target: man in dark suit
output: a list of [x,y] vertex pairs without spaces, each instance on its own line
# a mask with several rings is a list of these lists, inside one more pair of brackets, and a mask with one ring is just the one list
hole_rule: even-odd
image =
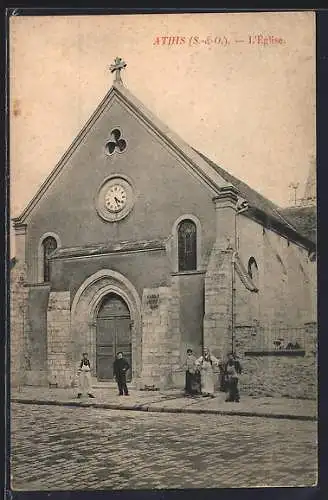
[[115,359],[113,367],[113,373],[115,378],[118,385],[119,395],[122,396],[123,394],[127,396],[129,395],[128,390],[126,383],[126,373],[129,368],[130,368],[129,364],[125,358],[124,359],[123,354],[122,352],[118,352]]

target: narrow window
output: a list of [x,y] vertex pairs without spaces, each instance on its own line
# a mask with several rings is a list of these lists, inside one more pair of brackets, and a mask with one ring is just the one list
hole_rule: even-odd
[[179,271],[189,271],[197,269],[197,242],[196,225],[192,220],[186,219],[181,222],[178,227],[178,253]]
[[250,257],[249,261],[248,262],[248,273],[250,277],[257,286],[258,283],[258,266],[256,261],[254,257]]
[[43,251],[43,274],[44,282],[49,282],[50,280],[50,265],[49,258],[52,253],[53,253],[55,249],[56,251],[57,245],[56,239],[50,236],[44,239],[42,243]]

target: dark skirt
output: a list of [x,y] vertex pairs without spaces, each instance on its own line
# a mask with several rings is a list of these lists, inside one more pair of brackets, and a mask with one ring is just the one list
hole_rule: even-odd
[[199,372],[193,373],[188,372],[190,371],[186,371],[186,381],[185,390],[186,394],[200,394],[201,392],[201,379],[200,374]]

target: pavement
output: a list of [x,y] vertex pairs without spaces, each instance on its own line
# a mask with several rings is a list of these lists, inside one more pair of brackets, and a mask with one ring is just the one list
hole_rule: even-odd
[[116,410],[104,410],[103,408],[24,404],[12,403],[11,408],[11,440],[10,473],[12,490],[16,491],[133,490],[196,488],[237,488],[267,486],[276,487],[315,486],[317,479],[317,422],[233,415],[168,413]]
[[317,404],[315,400],[306,400],[270,397],[254,397],[242,395],[240,403],[233,403],[225,402],[225,394],[221,392],[216,393],[214,398],[207,398],[200,396],[191,398],[185,396],[181,390],[175,389],[164,391],[145,391],[130,389],[130,396],[118,396],[115,386],[93,388],[94,399],[86,397],[77,400],[77,389],[68,389],[24,386],[18,389],[11,389],[11,402],[18,403],[40,405],[50,405],[101,408],[115,410],[128,410],[150,412],[231,415],[288,419],[311,421],[317,420]]

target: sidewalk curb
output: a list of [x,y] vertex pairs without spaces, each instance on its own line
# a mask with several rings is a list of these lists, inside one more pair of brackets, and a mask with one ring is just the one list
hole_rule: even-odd
[[155,413],[175,413],[198,414],[232,415],[247,417],[258,417],[284,419],[306,421],[317,421],[317,417],[308,415],[278,414],[280,413],[272,414],[264,412],[236,410],[188,408],[170,408],[163,406],[156,406],[144,404],[126,405],[115,403],[102,403],[74,401],[50,401],[31,399],[12,398],[10,402],[14,403],[40,405],[58,406],[98,408],[101,409],[139,411]]

